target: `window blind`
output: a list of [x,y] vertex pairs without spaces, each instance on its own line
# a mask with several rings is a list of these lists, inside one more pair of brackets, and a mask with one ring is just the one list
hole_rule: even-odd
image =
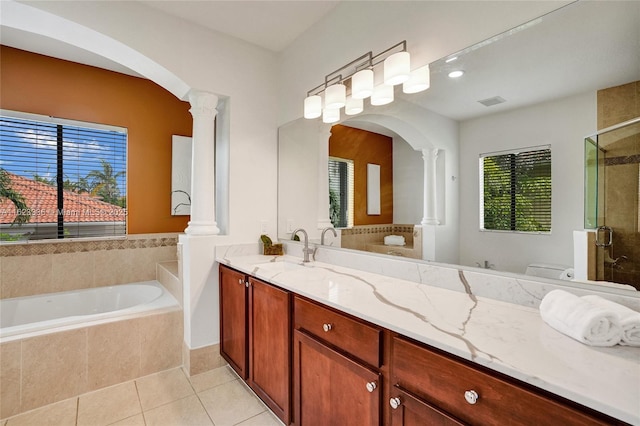
[[354,165],[352,160],[348,160],[331,157],[329,160],[329,175],[330,219],[334,227],[338,228],[353,227],[354,201]]
[[516,151],[487,154],[481,154],[480,159],[481,189],[480,193],[481,205],[481,229],[490,230],[529,232],[551,232],[551,151],[549,146],[523,149]]
[[113,236],[126,234],[126,176],[127,136],[126,129],[43,117],[39,120],[32,115],[19,114],[9,115],[4,112],[0,117],[0,171],[3,175],[3,181],[17,194],[23,198],[25,208],[19,209],[6,196],[1,200],[0,225],[5,240],[20,238],[36,239],[57,238]]

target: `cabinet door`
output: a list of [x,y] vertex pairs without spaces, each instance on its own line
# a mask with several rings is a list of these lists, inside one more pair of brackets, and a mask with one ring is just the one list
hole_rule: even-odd
[[294,413],[296,426],[333,425],[368,426],[380,424],[381,378],[379,374],[325,346],[299,330],[294,330]]
[[424,425],[443,426],[459,426],[465,424],[454,417],[440,409],[424,401],[413,396],[397,386],[392,389],[390,403],[392,408],[391,413],[391,426],[420,426]]
[[290,424],[290,384],[291,378],[290,371],[291,351],[290,316],[291,312],[290,293],[256,279],[250,277],[249,298],[249,385],[256,393],[285,424]]
[[247,330],[246,314],[247,310],[247,291],[245,283],[245,275],[220,265],[219,283],[220,293],[220,316],[221,338],[221,354],[242,379],[246,379],[248,371]]

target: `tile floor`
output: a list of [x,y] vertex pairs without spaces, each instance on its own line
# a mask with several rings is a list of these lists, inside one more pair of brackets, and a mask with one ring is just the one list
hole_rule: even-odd
[[106,426],[110,425],[117,426],[224,426],[228,425],[255,426],[282,426],[282,424],[249,389],[227,365],[189,378],[184,373],[181,368],[172,369],[85,394],[50,405],[0,421],[0,426]]

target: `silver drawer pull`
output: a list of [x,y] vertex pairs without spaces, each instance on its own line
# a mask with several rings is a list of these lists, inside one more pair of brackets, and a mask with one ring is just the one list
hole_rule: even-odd
[[402,403],[401,399],[398,397],[393,397],[395,398],[391,398],[389,402],[393,410],[397,409]]
[[240,284],[244,284],[242,277],[241,279],[240,277],[238,281],[239,283]]
[[323,324],[323,330],[326,332],[328,332],[332,330],[332,325],[330,323],[327,323]]
[[466,401],[470,404],[476,404],[477,400],[478,400],[479,396],[476,391],[472,390],[467,390],[469,391],[465,391],[464,396]]
[[366,388],[368,392],[372,393],[377,387],[377,382],[373,381],[366,383]]

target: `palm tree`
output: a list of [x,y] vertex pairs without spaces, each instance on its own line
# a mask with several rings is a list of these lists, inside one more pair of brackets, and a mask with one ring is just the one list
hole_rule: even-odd
[[87,176],[87,180],[91,179],[91,184],[93,188],[93,194],[102,198],[102,200],[108,203],[116,205],[120,205],[121,201],[120,192],[117,181],[120,176],[124,175],[124,171],[121,171],[114,173],[114,169],[110,163],[101,159],[102,170],[92,170]]
[[21,211],[27,214],[17,214],[13,221],[13,224],[21,224],[29,222],[30,218],[29,209],[22,195],[13,189],[11,187],[11,179],[8,172],[4,169],[0,167],[0,200],[7,199],[13,203],[17,211]]

